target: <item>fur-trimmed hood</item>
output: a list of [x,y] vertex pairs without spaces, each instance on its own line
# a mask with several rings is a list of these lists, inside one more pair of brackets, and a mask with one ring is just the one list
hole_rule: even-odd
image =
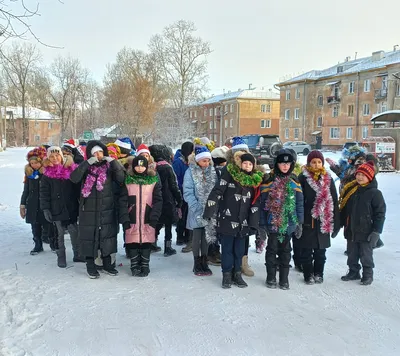
[[[150,155],[150,159],[148,160],[148,164],[147,175],[152,177],[157,175],[156,168],[156,166],[154,162],[154,160]],[[133,171],[132,165],[133,161],[135,158],[134,156],[130,156],[127,158],[126,165],[127,165],[126,170],[127,174],[131,176],[135,175],[135,173]]]
[[[25,165],[24,170],[25,174],[27,177],[32,175],[34,171],[32,167],[31,167],[29,163]],[[39,173],[42,174],[43,174],[44,170],[44,168],[42,165],[39,170]]]
[[89,141],[86,147],[86,153],[87,159],[91,158],[93,156],[91,153],[91,149],[92,151],[93,147],[98,146],[102,148],[104,157],[105,156],[109,156],[107,146],[100,141],[98,140],[93,140]]
[[168,161],[166,162],[171,163],[171,159],[172,159],[171,155],[172,151],[168,146],[164,145],[154,144],[156,145],[151,145],[149,148],[151,155],[151,157],[153,157],[155,162],[164,161]]
[[[226,154],[228,164],[230,163],[234,164],[240,168],[241,168],[241,162],[242,164],[241,157],[242,155],[247,153],[248,154],[250,152],[246,151],[239,151],[233,152],[231,148]],[[255,159],[256,164],[253,166],[253,170],[252,172],[254,173],[258,171],[263,172],[265,175],[266,171],[265,167],[261,165],[257,165],[257,160]]]

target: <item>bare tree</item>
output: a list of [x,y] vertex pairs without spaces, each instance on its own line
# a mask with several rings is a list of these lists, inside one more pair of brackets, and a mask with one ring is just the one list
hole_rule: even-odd
[[34,45],[27,43],[18,43],[14,42],[11,46],[4,49],[0,53],[0,59],[2,67],[2,71],[4,79],[8,87],[14,89],[13,93],[15,97],[16,103],[20,103],[22,107],[22,133],[23,143],[26,144],[28,137],[28,125],[26,117],[27,92],[37,65],[41,57],[40,53]]
[[169,89],[169,97],[175,107],[181,108],[190,103],[197,101],[201,98],[207,83],[207,55],[211,53],[210,44],[195,36],[196,28],[193,22],[181,20],[165,28],[162,34],[156,35],[151,38],[149,46],[151,52],[156,58],[161,70],[161,77],[165,86]]

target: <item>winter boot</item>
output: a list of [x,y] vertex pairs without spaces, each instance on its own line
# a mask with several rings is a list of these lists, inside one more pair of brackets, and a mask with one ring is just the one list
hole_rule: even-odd
[[150,249],[152,253],[155,252],[160,252],[161,250],[161,246],[160,248],[157,244],[157,239],[155,242],[151,244],[151,249]]
[[254,272],[251,268],[248,263],[248,257],[247,255],[242,257],[242,262],[241,271],[244,275],[248,277],[252,277],[254,276]]
[[305,272],[304,271],[303,267],[301,266],[303,265],[295,265],[295,270],[301,273]]
[[303,264],[302,267],[304,278],[304,280],[305,284],[309,285],[313,285],[315,282],[312,272],[313,268],[313,265],[311,264]]
[[147,277],[150,272],[149,264],[150,260],[151,249],[142,249],[141,251],[140,249],[141,261],[141,271],[139,275],[137,276],[142,277]]
[[141,272],[141,265],[140,267],[141,257],[138,249],[131,249],[127,251],[130,258],[130,267],[132,275],[133,276],[139,276],[139,275]]
[[94,258],[86,258],[86,263],[87,273],[90,279],[96,279],[100,277],[100,276],[99,272],[98,272],[94,262]]
[[276,272],[276,268],[267,267],[267,275],[266,284],[268,288],[275,289],[277,288]]
[[349,270],[347,274],[346,275],[341,277],[341,280],[344,281],[360,280],[361,279],[360,272],[357,270]]
[[118,272],[112,264],[111,261],[111,255],[109,255],[103,257],[103,272],[104,272],[112,276],[116,276],[118,273]]
[[291,289],[289,287],[288,277],[289,273],[289,268],[287,267],[280,266],[279,275],[279,285],[280,289],[285,290]]
[[35,247],[31,250],[30,255],[36,255],[41,252],[43,252],[43,247],[42,240],[39,238],[34,238]]
[[363,276],[362,276],[360,284],[363,285],[368,285],[372,284],[373,280],[373,272],[372,268],[368,268],[364,267],[363,270]]
[[244,288],[248,286],[246,282],[244,281],[242,277],[242,272],[240,271],[236,271],[238,272],[233,272],[233,276],[232,280],[233,284],[234,284],[240,288]]
[[181,252],[183,253],[187,253],[192,252],[192,242],[191,238],[190,238],[185,247],[182,248]]
[[199,255],[198,257],[194,257],[194,264],[193,271],[196,276],[203,276],[205,273],[203,269],[201,258]]
[[324,267],[325,263],[317,263],[315,260],[314,263],[314,280],[316,284],[321,284],[323,283]]
[[232,282],[232,273],[230,272],[223,272],[222,288],[224,289],[228,289],[231,288]]
[[165,241],[164,244],[164,256],[167,257],[171,256],[176,254],[176,250],[171,247],[171,241]]
[[217,256],[216,252],[214,250],[212,253],[208,255],[208,263],[211,265],[215,266],[219,266],[221,265],[221,261]]
[[62,249],[58,249],[57,251],[56,249],[57,257],[57,263],[58,267],[62,268],[66,268],[67,265],[66,260],[66,253],[65,249],[61,250]]
[[212,274],[212,272],[208,265],[207,256],[201,256],[201,263],[202,269],[204,273],[202,274],[205,276],[211,276]]
[[260,254],[264,252],[263,251],[265,246],[265,241],[259,238],[257,238],[255,243],[256,245],[256,253]]
[[56,252],[56,237],[52,236],[50,236],[49,239],[49,245],[52,252]]

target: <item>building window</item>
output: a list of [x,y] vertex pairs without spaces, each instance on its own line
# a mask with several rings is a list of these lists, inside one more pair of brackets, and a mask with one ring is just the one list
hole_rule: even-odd
[[362,130],[362,138],[365,139],[368,137],[368,127],[363,127]]
[[204,109],[204,117],[208,116],[207,115],[207,109]]
[[225,105],[224,108],[224,112],[227,113],[228,111],[228,105]]
[[322,121],[323,121],[322,117],[318,117],[317,120],[317,127],[322,127]]
[[39,142],[40,140],[40,135],[35,135],[35,142]]
[[270,113],[271,111],[271,106],[272,105],[268,104],[266,106],[266,112]]
[[290,109],[286,109],[285,112],[285,120],[289,120],[290,118]]
[[294,111],[294,119],[299,119],[299,108],[296,108]]
[[212,117],[213,115],[213,110],[211,107],[209,110],[209,116]]
[[323,96],[321,95],[319,95],[317,101],[317,105],[321,107],[322,105],[323,107]]
[[330,138],[333,139],[339,139],[340,133],[340,132],[339,128],[335,127],[331,128],[330,129]]
[[339,111],[339,110],[338,106],[334,106],[332,112],[332,117],[338,117]]
[[271,121],[269,120],[261,120],[261,124],[260,127],[263,128],[271,128]]
[[192,118],[192,111],[190,111],[189,114],[189,118]]
[[286,100],[290,100],[290,90],[286,90]]
[[197,111],[194,111],[194,118],[197,118]]
[[213,129],[213,121],[210,121],[210,129]]
[[216,106],[214,109],[214,116],[217,116],[218,112],[218,108]]
[[234,111],[234,104],[230,104],[230,112],[233,113]]
[[388,78],[387,76],[383,76],[382,79],[382,84],[381,88],[383,89],[387,89],[388,85],[387,87],[388,83]]
[[353,128],[347,128],[347,132],[346,137],[348,139],[352,139],[353,137]]
[[370,115],[370,105],[368,104],[363,104],[363,115],[366,116]]
[[364,92],[370,92],[371,83],[370,79],[366,79],[364,82]]
[[349,83],[348,92],[350,94],[354,94],[354,92],[355,82],[353,81]]
[[214,138],[213,141],[216,142],[217,142],[217,138],[218,140],[217,135],[218,134],[214,134]]
[[298,87],[295,92],[295,99],[300,99],[300,90]]
[[224,125],[225,129],[228,128],[228,120],[225,119],[224,121]]
[[230,128],[233,128],[233,119],[230,119]]
[[300,129],[296,128],[294,130],[294,139],[299,139],[299,130]]
[[354,105],[348,105],[348,116],[350,117],[354,117]]
[[289,139],[289,128],[285,128],[285,139]]
[[265,113],[266,111],[266,106],[267,105],[263,104],[261,106],[261,112]]
[[34,126],[37,127],[39,126],[39,123],[36,119],[35,122]]
[[53,129],[53,123],[49,122],[48,125],[48,129]]
[[400,96],[400,83],[397,83],[396,88],[396,96]]

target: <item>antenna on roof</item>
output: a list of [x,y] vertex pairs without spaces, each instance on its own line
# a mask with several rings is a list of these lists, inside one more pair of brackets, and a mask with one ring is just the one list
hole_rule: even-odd
[[249,86],[249,90],[253,89],[252,88],[252,83],[250,83]]
[[397,51],[399,49],[399,45],[394,45],[393,50],[393,51]]
[[357,56],[358,52],[355,52],[355,59],[357,59]]

